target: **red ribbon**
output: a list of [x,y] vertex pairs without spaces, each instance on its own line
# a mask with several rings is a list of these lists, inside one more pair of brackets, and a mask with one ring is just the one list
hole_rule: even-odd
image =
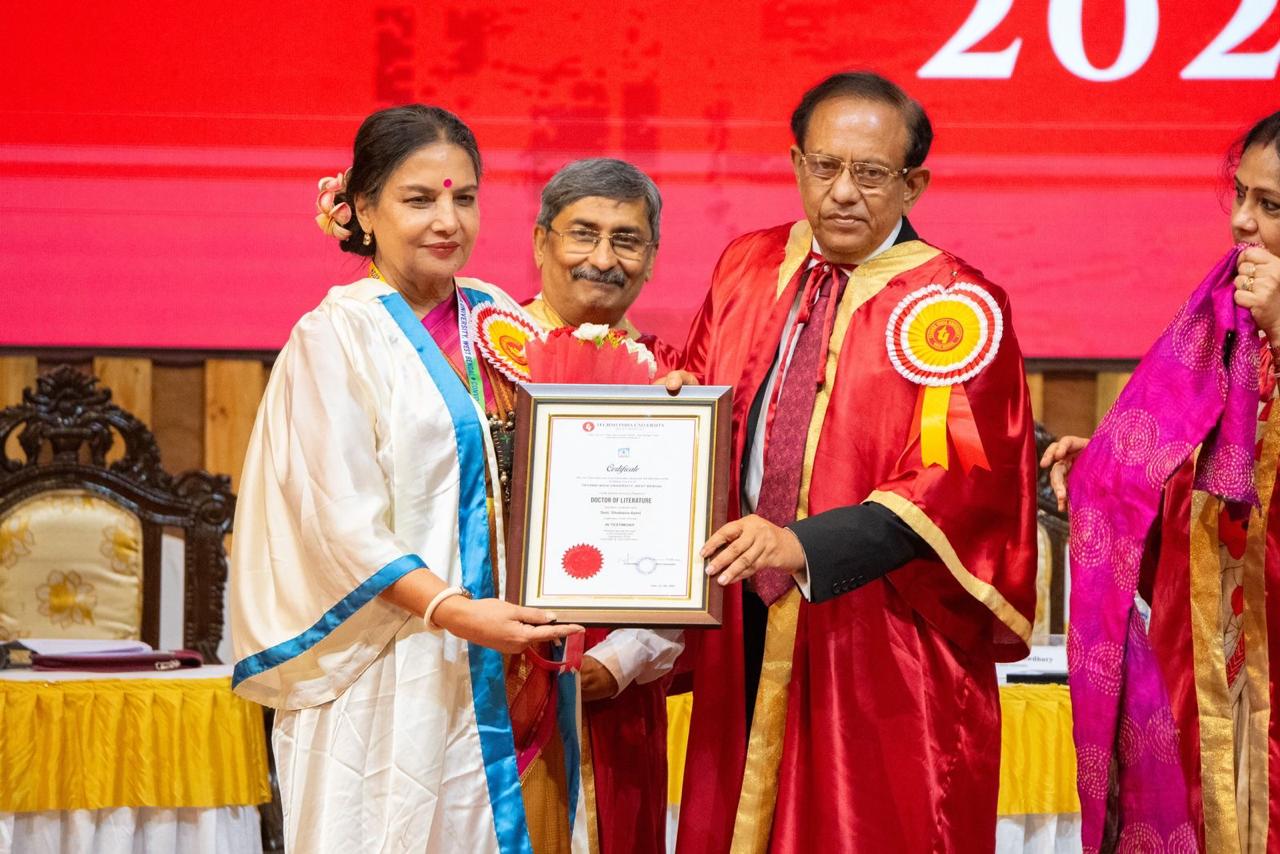
[[990,471],[990,464],[985,454],[972,411],[963,385],[957,385],[952,388],[947,422],[948,430],[958,458],[967,475],[974,467]]
[[526,649],[524,654],[528,657],[531,662],[540,668],[555,673],[566,673],[580,671],[584,652],[585,634],[580,632],[566,638],[564,642],[564,652],[563,659],[559,661],[545,658],[538,654],[532,646]]
[[[946,427],[949,440],[965,473],[970,473],[975,467],[990,471],[990,465],[985,453],[974,417],[963,384],[958,384],[951,387],[948,407]],[[920,386],[909,439],[909,446],[921,438],[921,419],[926,386]]]

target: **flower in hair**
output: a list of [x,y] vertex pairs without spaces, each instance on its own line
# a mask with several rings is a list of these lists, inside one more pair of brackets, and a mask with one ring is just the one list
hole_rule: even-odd
[[325,234],[340,240],[351,238],[351,231],[344,227],[351,221],[352,213],[350,205],[345,201],[335,205],[336,194],[345,192],[351,169],[336,176],[326,176],[318,182],[319,193],[316,200],[317,214],[314,221]]

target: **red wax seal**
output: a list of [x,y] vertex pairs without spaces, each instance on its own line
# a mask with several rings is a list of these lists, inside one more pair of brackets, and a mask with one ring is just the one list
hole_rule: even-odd
[[598,573],[602,566],[602,555],[599,549],[593,546],[584,544],[578,544],[567,549],[562,558],[562,564],[566,572],[572,577],[580,579],[587,579]]

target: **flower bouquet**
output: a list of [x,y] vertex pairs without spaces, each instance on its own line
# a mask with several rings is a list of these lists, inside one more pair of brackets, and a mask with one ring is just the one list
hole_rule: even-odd
[[[476,309],[472,316],[473,330],[479,350],[487,362],[514,383],[648,384],[656,373],[656,360],[645,346],[627,338],[623,331],[596,324],[568,327],[542,332],[523,314],[486,303]],[[497,457],[504,499],[510,499],[510,476],[513,464],[515,411],[490,415],[489,427]]]
[[541,383],[602,384],[649,384],[656,373],[656,360],[645,346],[628,338],[622,330],[611,329],[603,324],[584,324],[576,328],[563,327],[529,339],[524,349],[531,381]]

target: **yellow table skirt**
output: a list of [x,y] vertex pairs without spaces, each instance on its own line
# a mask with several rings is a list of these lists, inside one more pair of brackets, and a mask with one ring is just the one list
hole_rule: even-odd
[[[1072,719],[1069,691],[1065,685],[1016,684],[1001,687],[1002,725],[1000,781],[998,815],[1051,814],[1080,812],[1076,785],[1076,760],[1072,737]],[[679,804],[684,772],[689,721],[693,700],[692,693],[668,697],[668,732],[669,804]]]
[[1076,760],[1072,732],[1072,711],[1068,686],[1058,684],[1014,684],[1001,687],[1002,726],[1000,784],[997,813],[1003,815],[1076,813],[1080,811],[1076,782]]
[[216,807],[259,804],[270,800],[262,708],[232,694],[228,678],[205,679],[104,679],[49,682],[0,680],[0,813],[119,807]]

